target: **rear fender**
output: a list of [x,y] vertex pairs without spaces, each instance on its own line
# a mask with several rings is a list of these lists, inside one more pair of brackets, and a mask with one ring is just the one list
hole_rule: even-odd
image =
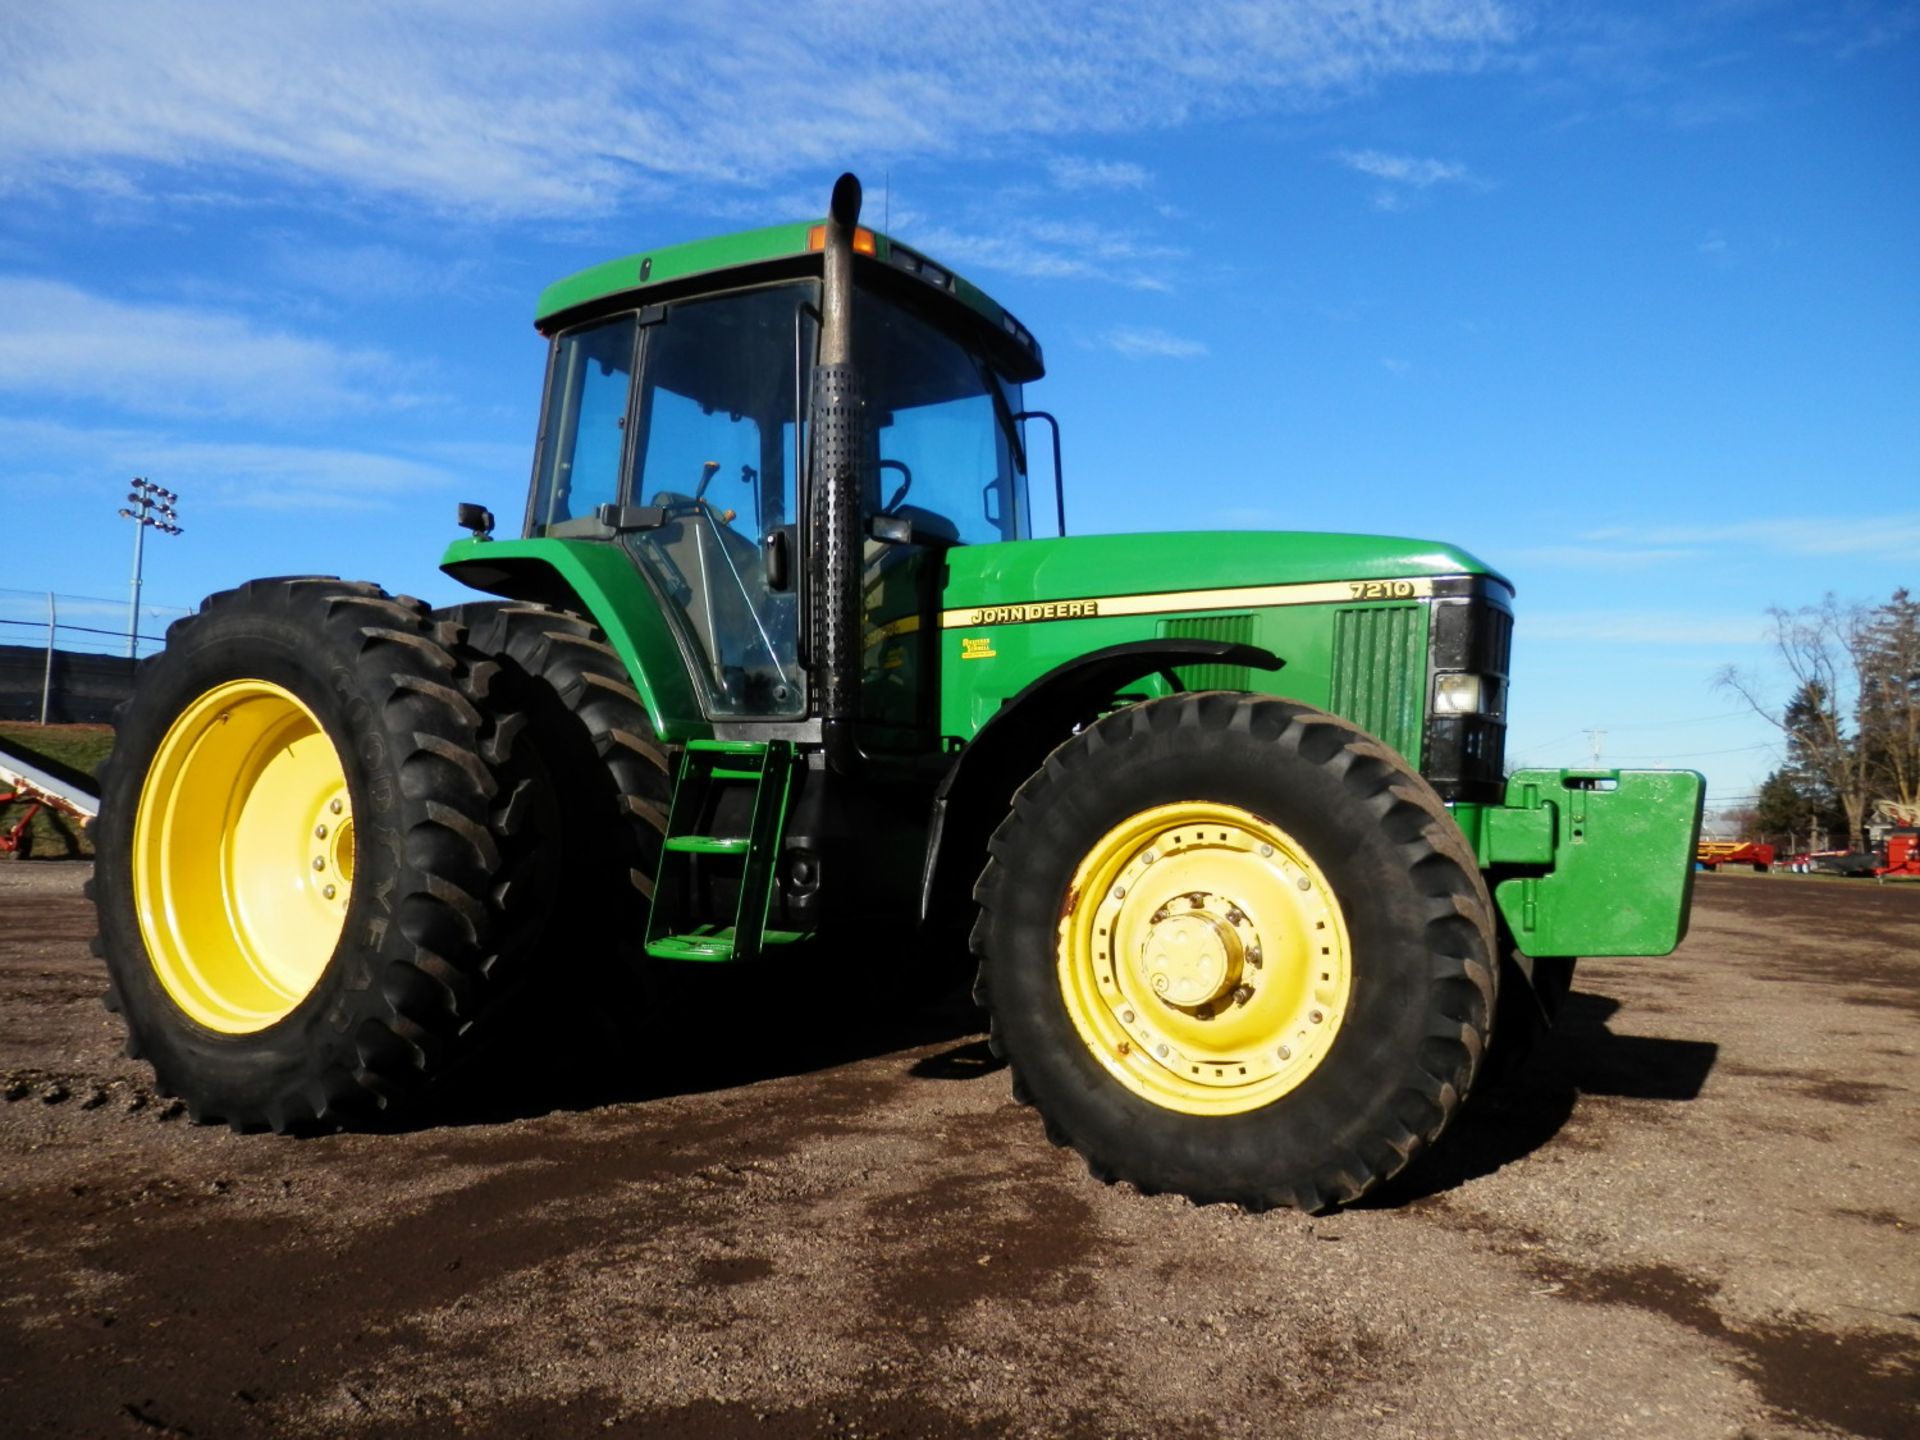
[[653,591],[625,551],[606,542],[548,539],[485,541],[475,539],[454,542],[443,557],[440,568],[460,582],[487,593],[573,611],[591,617],[618,654],[659,738],[671,744],[712,734],[681,649]]

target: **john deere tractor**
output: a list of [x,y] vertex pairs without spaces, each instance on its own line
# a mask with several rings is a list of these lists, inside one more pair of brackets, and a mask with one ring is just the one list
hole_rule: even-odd
[[[96,886],[101,948],[130,1043],[199,1120],[281,1130],[356,1124],[416,1104],[467,1058],[524,980],[586,955],[658,975],[694,967],[811,967],[805,983],[838,992],[876,958],[907,968],[970,943],[994,1050],[1009,1062],[1014,1090],[1100,1179],[1254,1207],[1349,1202],[1438,1138],[1482,1072],[1490,1041],[1534,1027],[1565,990],[1575,955],[1664,955],[1683,934],[1703,785],[1693,772],[1503,768],[1513,588],[1453,545],[1364,535],[1232,532],[1066,537],[1057,427],[1022,392],[1043,374],[1041,345],[1020,321],[947,267],[859,222],[860,186],[844,176],[825,219],[630,255],[561,280],[541,295],[536,321],[550,348],[530,495],[513,539],[470,504],[441,568],[492,599],[444,611],[337,578],[260,579],[209,599],[142,668],[104,787]],[[696,1034],[717,1024],[666,983],[634,1025]],[[1060,536],[1036,535],[1028,468],[1035,439],[1046,453]]]

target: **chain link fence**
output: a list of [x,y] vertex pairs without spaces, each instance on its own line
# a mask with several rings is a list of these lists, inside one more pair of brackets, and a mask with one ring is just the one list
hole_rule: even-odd
[[136,653],[149,653],[163,644],[166,626],[189,611],[173,607],[141,605],[137,633],[129,635],[126,602],[51,592],[0,588],[0,719],[61,723],[107,723],[130,692]]

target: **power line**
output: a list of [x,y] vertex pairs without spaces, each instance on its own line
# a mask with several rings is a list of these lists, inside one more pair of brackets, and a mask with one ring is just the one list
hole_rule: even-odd
[[1667,760],[1705,758],[1722,755],[1748,753],[1776,748],[1781,742],[1771,741],[1754,745],[1702,752],[1657,752],[1615,756],[1611,758],[1626,760]]
[[[1602,729],[1602,733],[1666,729],[1711,722],[1753,718],[1753,712],[1746,710],[1735,711],[1657,721],[1607,725]],[[1581,735],[1591,735],[1592,729],[1585,727],[1538,741],[1513,751],[1510,755],[1527,755],[1572,740]]]

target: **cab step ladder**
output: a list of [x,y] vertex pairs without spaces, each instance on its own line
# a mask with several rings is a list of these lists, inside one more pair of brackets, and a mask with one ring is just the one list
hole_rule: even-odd
[[[686,745],[672,801],[645,946],[650,957],[685,961],[722,962],[755,959],[766,947],[802,939],[800,932],[768,931],[766,925],[792,777],[793,751],[790,742],[693,740]],[[698,922],[684,913],[693,903],[696,857],[741,857],[737,909],[731,923]],[[697,833],[726,786],[753,786],[751,818],[744,836]]]

